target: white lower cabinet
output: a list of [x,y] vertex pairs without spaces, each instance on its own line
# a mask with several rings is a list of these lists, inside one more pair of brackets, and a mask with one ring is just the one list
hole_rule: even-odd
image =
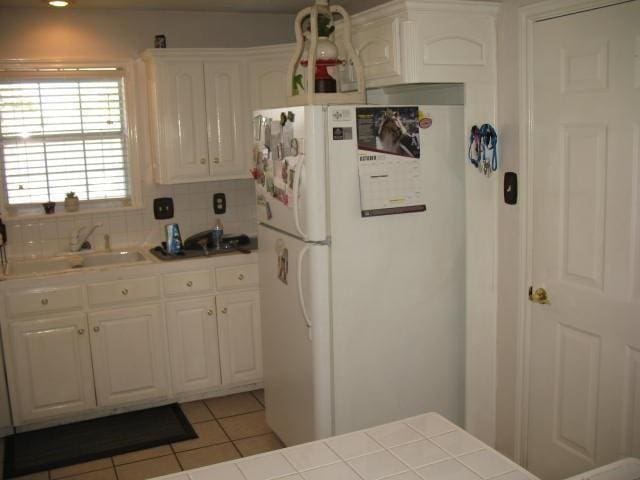
[[245,292],[220,295],[216,297],[220,343],[220,353],[223,383],[228,384],[241,383],[262,378],[262,362],[261,327],[258,291],[249,291]]
[[11,402],[15,417],[25,421],[80,412],[96,407],[91,361],[91,354],[86,316],[82,313],[54,318],[39,319],[17,322],[10,325],[11,348],[10,353],[13,369],[10,381]]
[[166,330],[164,318],[160,305],[137,306],[88,314],[97,400],[99,406],[110,406],[139,401],[169,397]]
[[218,329],[214,296],[209,296],[181,301],[170,302],[166,304],[167,329],[168,334],[171,374],[174,393],[182,393],[209,389],[222,384],[220,365]]

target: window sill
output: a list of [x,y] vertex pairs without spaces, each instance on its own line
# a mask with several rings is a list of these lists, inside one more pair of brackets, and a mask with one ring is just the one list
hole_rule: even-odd
[[89,215],[95,215],[115,213],[123,213],[143,210],[143,207],[139,205],[133,205],[131,206],[125,206],[98,208],[91,208],[75,212],[57,211],[55,213],[49,214],[39,213],[41,214],[29,213],[16,214],[9,216],[6,212],[3,216],[3,221],[6,223],[15,223],[27,221],[52,220],[59,220],[65,218],[71,218]]

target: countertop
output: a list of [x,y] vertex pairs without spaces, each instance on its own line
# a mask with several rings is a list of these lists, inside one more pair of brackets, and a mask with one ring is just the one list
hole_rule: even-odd
[[401,480],[538,480],[534,476],[437,413],[428,413],[422,415],[364,430],[263,454],[161,477],[163,480]]

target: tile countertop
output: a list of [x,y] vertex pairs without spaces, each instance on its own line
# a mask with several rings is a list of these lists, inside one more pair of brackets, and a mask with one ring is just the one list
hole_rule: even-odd
[[160,477],[163,480],[393,480],[538,480],[533,475],[438,414],[428,413],[422,415],[364,430],[263,454]]

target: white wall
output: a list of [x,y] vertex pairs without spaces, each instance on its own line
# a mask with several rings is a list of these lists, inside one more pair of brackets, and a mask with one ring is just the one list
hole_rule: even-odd
[[[165,33],[169,47],[223,47],[263,45],[291,41],[293,17],[289,15],[229,14],[206,12],[95,10],[65,10],[17,8],[0,8],[0,59],[74,60],[123,60],[136,58],[141,51],[152,46],[155,34]],[[94,246],[103,247],[103,233],[110,233],[113,247],[146,243],[156,244],[163,238],[162,225],[172,222],[179,223],[184,237],[211,227],[214,219],[211,196],[215,192],[222,192],[228,195],[228,212],[221,216],[227,232],[255,233],[255,206],[252,181],[210,182],[170,186],[158,186],[153,182],[150,158],[144,71],[137,69],[136,80],[139,92],[135,99],[140,137],[143,209],[135,211],[48,217],[43,219],[5,219],[9,225],[8,257],[49,255],[68,248],[70,232],[80,226],[101,222],[105,225],[93,236]],[[170,221],[153,220],[151,207],[154,197],[173,196],[177,215]]]

